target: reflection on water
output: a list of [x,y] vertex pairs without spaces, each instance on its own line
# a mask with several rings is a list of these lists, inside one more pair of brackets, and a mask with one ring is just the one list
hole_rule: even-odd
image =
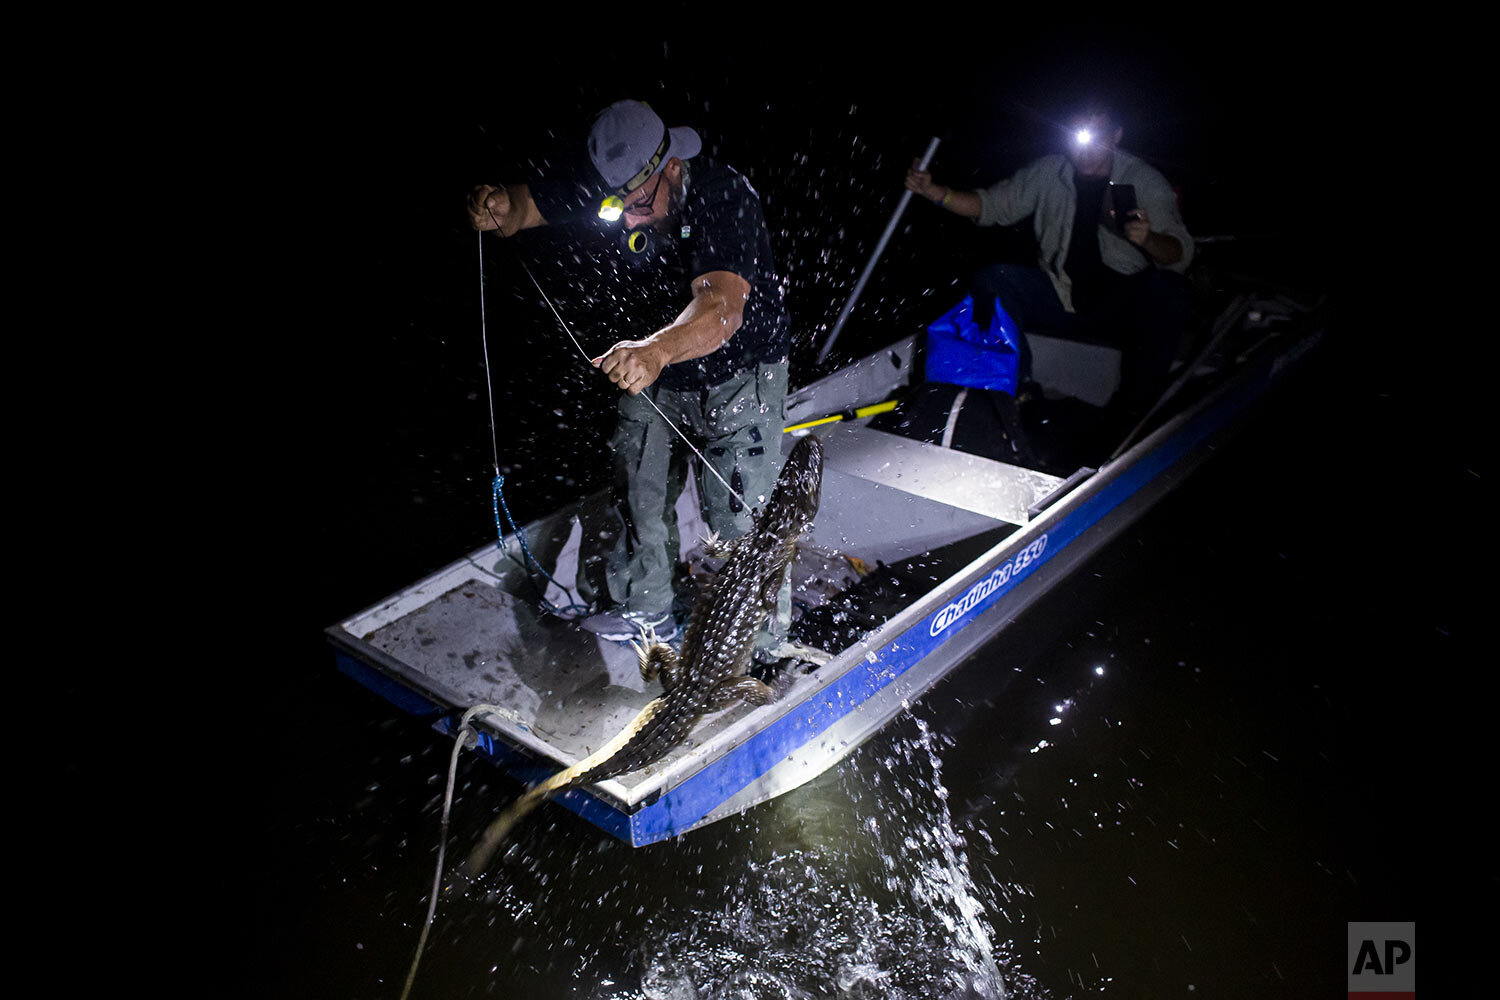
[[[1411,861],[1426,818],[1388,809],[1390,788],[1418,785],[1418,761],[1387,736],[1409,722],[1389,683],[1410,664],[1454,665],[1445,593],[1434,579],[1431,600],[1393,610],[1380,563],[1365,562],[1363,541],[1283,506],[1284,484],[1315,481],[1331,448],[1308,445],[1324,410],[1322,397],[1305,391],[1281,418],[1267,419],[1095,558],[844,763],[799,790],[681,838],[637,850],[624,847],[556,805],[537,812],[482,884],[443,898],[413,997],[940,997],[990,988],[996,970],[1010,996],[1305,996],[1338,991],[1346,921],[1414,914]],[[243,713],[257,807],[244,863],[256,877],[257,956],[243,977],[255,997],[396,997],[412,956],[431,881],[448,748],[430,729],[330,670],[328,651],[301,636],[302,668]],[[461,854],[520,788],[487,762],[468,755],[460,767],[449,852]],[[369,584],[377,597],[417,574],[390,566],[384,519],[373,516],[355,578],[388,573],[390,586]],[[1463,856],[1469,824],[1445,830]]]
[[[932,731],[918,718],[915,733],[840,771],[837,781],[822,781],[804,790],[803,799],[817,798],[819,822],[801,827],[801,846],[775,842],[763,860],[749,860],[718,896],[709,896],[707,904],[652,913],[639,936],[643,966],[640,989],[599,992],[600,998],[710,998],[721,999],[839,997],[893,1000],[924,997],[993,998],[1006,995],[1002,982],[1003,954],[997,955],[990,926],[969,871],[964,841],[954,829]],[[1027,987],[1011,995],[1032,996]]]
[[[594,841],[579,856],[581,825],[567,816],[551,815],[567,833],[542,829],[518,839],[488,876],[462,899],[445,902],[438,919],[480,936],[495,957],[486,977],[503,992],[521,966],[541,961],[567,965],[570,995],[608,1000],[758,1000],[762,998],[983,998],[1045,996],[996,939],[987,912],[997,897],[1013,905],[1026,892],[1017,885],[977,887],[969,869],[970,839],[956,830],[942,778],[939,737],[920,716],[907,716],[845,763],[795,793],[672,843],[632,851],[606,840]],[[455,966],[436,957],[423,963],[433,993],[474,987]],[[983,850],[995,852],[987,837],[980,837]]]

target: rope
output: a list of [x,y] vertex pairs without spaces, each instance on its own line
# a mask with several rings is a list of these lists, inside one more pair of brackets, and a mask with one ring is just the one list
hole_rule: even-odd
[[[509,510],[503,495],[504,476],[497,474],[493,483],[493,505],[497,533],[500,539],[499,546],[504,550],[504,532],[500,522],[502,510],[514,536],[518,539],[524,558],[523,566],[527,571],[527,579],[537,591],[540,602],[546,611],[560,618],[566,618],[569,613],[586,613],[588,609],[578,601],[569,589],[557,582],[537,560],[531,555],[524,528],[517,525]],[[567,596],[569,604],[558,607],[547,601],[544,589],[539,587],[531,574],[532,567]]]
[[499,475],[497,431],[494,410],[493,388],[490,373],[487,339],[484,278],[483,233],[478,231],[479,243],[478,247],[481,330],[482,347],[488,397],[494,471]]
[[[449,766],[441,819],[439,845],[429,905],[416,950],[401,993],[401,1000],[408,1000],[435,917],[438,896],[440,892],[458,760],[463,747],[477,742],[477,735],[471,725],[472,717],[481,712],[505,712],[499,705],[478,704],[469,708],[460,719]],[[496,473],[493,490],[496,525],[503,541],[499,520],[502,511],[519,541],[526,561],[568,596],[571,603],[565,609],[579,607],[568,589],[559,585],[531,555],[524,530],[516,525],[503,496],[504,477],[499,474],[498,447],[494,418],[493,393],[490,376],[485,317],[482,236],[480,232],[479,266],[480,271],[481,330],[487,386],[489,390],[490,419]],[[725,481],[687,437],[660,409],[649,396],[647,401],[698,457],[701,463],[721,481],[727,490],[744,504],[744,498]],[[518,261],[585,361],[590,362],[588,355],[524,261],[517,257]],[[542,603],[551,608],[543,592]],[[528,571],[528,579],[535,585]]]
[[[660,408],[651,397],[643,392],[639,395],[646,400],[668,426],[675,431],[688,447],[699,459],[701,466],[713,474],[731,495],[735,497],[747,509],[751,508],[742,495],[732,487],[687,436]],[[525,261],[517,255],[516,259],[536,288],[544,301],[586,363],[592,364],[592,360],[551,301]],[[487,211],[496,225],[497,231],[503,232],[498,221],[486,205]]]
[[409,997],[434,918],[441,881],[457,766],[461,748],[477,741],[477,736],[470,724],[472,717],[482,711],[499,711],[497,706],[482,704],[470,707],[461,718],[457,737],[451,755],[442,813],[438,855],[428,910],[419,939],[418,945],[401,994],[401,1000],[405,1000]]

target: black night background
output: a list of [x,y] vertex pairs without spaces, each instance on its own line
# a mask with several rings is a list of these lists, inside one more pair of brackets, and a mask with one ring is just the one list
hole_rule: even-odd
[[[977,265],[1030,252],[1025,226],[985,231],[914,200],[828,365],[813,358],[900,194],[905,167],[938,135],[934,176],[961,187],[980,187],[1056,146],[1057,125],[1084,95],[1106,92],[1126,116],[1124,145],[1176,183],[1194,236],[1234,236],[1199,250],[1213,264],[1330,298],[1330,337],[1304,371],[1213,459],[1018,624],[1019,638],[984,651],[832,774],[742,818],[630,857],[562,809],[543,814],[521,846],[540,858],[505,899],[444,901],[414,996],[691,996],[643,989],[659,941],[691,954],[706,914],[753,901],[787,852],[836,867],[836,850],[808,847],[828,802],[872,795],[862,776],[929,726],[992,940],[1019,996],[1313,996],[1339,991],[1346,921],[1421,920],[1428,976],[1472,933],[1449,903],[1454,882],[1480,900],[1496,887],[1481,818],[1493,754],[1480,737],[1489,684],[1478,656],[1479,593],[1467,585],[1490,460],[1473,419],[1480,372],[1439,349],[1436,329],[1461,339],[1419,274],[1419,233],[1390,224],[1422,200],[1384,179],[1421,155],[1429,127],[1360,25],[1314,26],[1298,9],[1214,8],[1150,22],[1126,10],[1024,19],[997,7],[810,15],[787,6],[661,7],[631,12],[498,10],[425,39],[362,23],[280,47],[243,98],[254,139],[242,153],[281,204],[241,233],[249,297],[273,302],[274,321],[239,344],[240,417],[252,463],[235,559],[243,592],[211,686],[235,693],[233,734],[190,780],[221,787],[244,887],[234,907],[246,948],[214,988],[256,997],[397,997],[412,954],[430,883],[449,742],[338,674],[320,631],[494,538],[490,491],[494,449],[517,517],[527,520],[604,484],[614,391],[580,362],[518,264],[527,260],[585,343],[602,348],[630,333],[601,322],[576,244],[554,230],[483,243],[494,433],[480,333],[478,242],[462,211],[471,184],[517,179],[558,134],[623,96],[648,100],[669,123],[695,126],[710,155],[747,173],[762,197],[793,313],[793,384],[919,329],[953,302]],[[452,843],[462,844],[517,787],[487,763],[462,765]],[[1079,705],[1072,733],[1045,733],[1044,706],[1068,697]],[[1129,834],[1072,830],[1090,809],[1122,819]],[[654,879],[725,895],[666,905]],[[696,997],[803,995],[728,989],[705,971]],[[1122,679],[1116,689],[1079,679],[1102,660]],[[1058,745],[1030,755],[1040,734]]]

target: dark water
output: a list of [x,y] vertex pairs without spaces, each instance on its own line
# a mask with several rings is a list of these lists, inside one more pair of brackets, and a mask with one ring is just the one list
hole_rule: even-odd
[[[1332,393],[1326,357],[1193,478],[897,722],[838,768],[792,794],[674,842],[631,852],[559,808],[544,809],[500,865],[491,892],[443,900],[416,996],[939,996],[989,957],[1020,996],[1313,996],[1339,992],[1346,921],[1420,918],[1427,928],[1457,924],[1434,900],[1443,855],[1467,856],[1484,842],[1461,798],[1436,815],[1422,786],[1448,788],[1449,774],[1489,757],[1442,752],[1427,693],[1455,686],[1451,711],[1462,715],[1476,601],[1439,576],[1414,589],[1395,585],[1431,547],[1392,542],[1397,523],[1314,494],[1337,461],[1379,478],[1379,467],[1350,460],[1349,432],[1400,431],[1388,397],[1368,389]],[[309,621],[279,701],[261,719],[257,904],[264,941],[249,982],[262,996],[396,996],[410,959],[430,882],[448,743],[336,674]],[[460,768],[452,844],[461,851],[516,788],[486,764],[466,759]],[[1428,483],[1471,514],[1478,499],[1472,472],[1450,465]],[[366,561],[378,561],[385,521],[371,520]],[[1493,872],[1476,865],[1476,888],[1493,888]]]
[[[1399,359],[1409,316],[1369,304],[1380,279],[1356,265],[1358,240],[1333,207],[1310,223],[1320,242],[1258,261],[1325,285],[1340,306],[1328,350],[1188,482],[847,762],[794,793],[674,842],[628,851],[561,809],[545,808],[525,827],[486,888],[443,900],[414,996],[661,997],[940,997],[996,970],[1017,996],[1314,996],[1340,992],[1348,920],[1422,920],[1425,956],[1461,956],[1477,931],[1453,898],[1486,899],[1496,886],[1485,816],[1495,757],[1485,738],[1489,665],[1478,657],[1481,595],[1462,571],[1479,566],[1488,461],[1462,394],[1435,393]],[[498,424],[493,443],[478,335],[476,245],[455,210],[464,185],[516,160],[474,77],[392,80],[363,65],[329,95],[328,129],[359,150],[334,162],[359,182],[335,232],[300,248],[324,268],[287,358],[311,360],[302,389],[316,404],[272,425],[287,434],[286,458],[270,447],[255,506],[277,540],[244,603],[276,621],[242,639],[250,665],[231,746],[233,806],[245,928],[228,986],[253,997],[397,997],[411,959],[431,882],[449,742],[336,673],[320,630],[492,538],[489,485],[493,447],[524,519],[600,481],[610,397],[576,362],[510,260],[490,244],[488,317]],[[853,281],[904,165],[931,129],[898,86],[826,75],[804,90],[771,73],[777,116],[751,141],[731,125],[765,96],[738,83],[744,62],[719,69],[669,53],[651,61],[646,94],[709,120],[730,163],[766,163],[757,179],[789,267],[798,364],[806,362]],[[1259,92],[1200,52],[1185,87],[1155,88],[1147,137],[1184,173],[1189,226],[1245,223],[1246,199],[1297,216],[1333,184],[1315,150],[1259,188],[1236,187],[1239,174],[1284,159],[1269,152],[1250,158],[1216,116],[1264,103],[1285,114],[1300,77]],[[979,255],[1015,249],[929,217],[905,230],[850,349],[918,325]],[[461,761],[449,853],[462,851],[518,788],[486,763]],[[534,111],[516,127],[534,137],[548,117],[620,97],[618,82],[601,70],[526,92]],[[1003,172],[1005,159],[983,121],[951,138],[955,174],[981,180]],[[1014,127],[1026,115],[976,92],[944,113]],[[1027,96],[1033,58],[992,92]],[[545,236],[526,251],[537,262],[554,246]],[[1429,958],[1423,979],[1458,965]],[[1312,135],[1310,109],[1287,127]]]

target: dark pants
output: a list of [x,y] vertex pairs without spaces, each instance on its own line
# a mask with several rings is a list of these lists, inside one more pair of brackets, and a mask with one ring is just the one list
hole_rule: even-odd
[[[666,612],[674,605],[673,578],[681,547],[675,506],[689,475],[688,451],[661,414],[692,437],[718,475],[699,469],[697,485],[704,522],[723,540],[734,539],[750,529],[753,515],[724,487],[727,482],[752,506],[764,509],[779,476],[788,371],[786,361],[757,364],[711,389],[672,390],[655,385],[639,395],[620,395],[619,420],[610,445],[614,460],[616,504],[612,523],[602,531],[589,527],[591,549],[607,544],[602,553],[608,601],[604,601],[587,557],[580,559],[577,584],[583,599],[616,604],[651,615]],[[790,585],[785,582],[779,592],[776,611],[757,640],[764,646],[785,637],[790,623]]]
[[[1152,268],[1120,279],[1098,302],[1082,313],[1066,312],[1048,275],[1039,268],[996,263],[980,270],[973,281],[976,295],[995,295],[1023,333],[1035,331],[1078,336],[1122,350],[1121,385],[1109,404],[1135,416],[1149,408],[1166,388],[1171,363],[1175,358],[1191,314],[1191,298],[1186,280],[1178,273]],[[1030,349],[1024,343],[1020,360],[1022,380],[1030,377]]]

